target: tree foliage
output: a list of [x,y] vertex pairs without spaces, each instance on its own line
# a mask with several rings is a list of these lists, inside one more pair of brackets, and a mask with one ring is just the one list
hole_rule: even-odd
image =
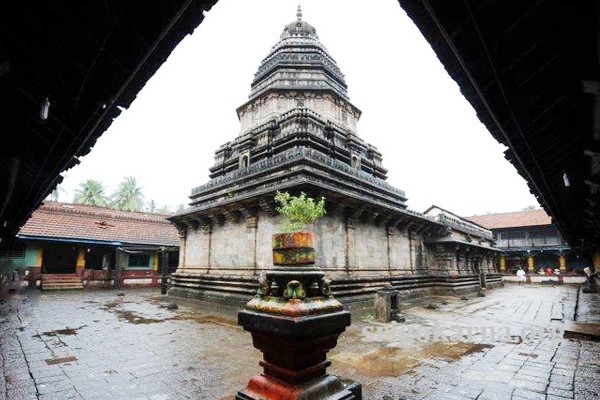
[[278,192],[275,197],[275,201],[280,205],[276,207],[277,212],[281,214],[284,218],[284,233],[304,230],[307,226],[326,214],[325,207],[325,198],[321,197],[318,201],[308,196],[303,192],[298,196],[293,196],[286,192]]
[[88,179],[80,184],[74,195],[74,203],[79,204],[94,206],[106,207],[108,204],[108,199],[105,193],[105,189],[102,183],[98,181],[92,179]]
[[124,211],[141,211],[144,206],[144,197],[142,193],[141,188],[134,177],[126,177],[119,185],[117,189],[111,197],[111,207]]

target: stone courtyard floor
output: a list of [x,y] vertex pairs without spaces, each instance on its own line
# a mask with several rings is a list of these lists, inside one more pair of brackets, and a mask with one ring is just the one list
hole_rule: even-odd
[[[154,291],[131,290],[123,292],[97,291],[46,293],[31,291],[5,298],[0,307],[0,399],[166,399],[232,399],[237,390],[244,388],[250,376],[259,373],[260,353],[252,347],[250,335],[236,325],[235,310],[175,300],[180,305],[177,310],[166,309],[169,301]],[[508,286],[490,291],[485,298],[433,297],[404,307],[407,323],[378,324],[366,311],[353,313],[353,325],[340,337],[339,346],[329,354],[333,364],[329,372],[362,382],[365,399],[595,399],[600,382],[600,342],[562,338],[563,321],[576,319],[577,296],[586,321],[597,322],[598,296],[580,293],[575,286]]]

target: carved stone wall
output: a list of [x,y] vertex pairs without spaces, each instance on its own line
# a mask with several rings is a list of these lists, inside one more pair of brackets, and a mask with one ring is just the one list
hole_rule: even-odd
[[294,109],[303,107],[311,110],[322,116],[325,120],[329,120],[355,132],[360,115],[360,111],[349,102],[336,96],[329,94],[317,93],[309,91],[290,91],[288,92],[274,92],[241,106],[237,111],[240,122],[240,136],[255,128],[280,116],[285,113]]
[[187,273],[201,273],[206,272],[209,265],[209,245],[211,238],[211,234],[209,230],[197,229],[190,229],[181,248],[180,253],[183,260],[180,260],[179,268],[180,268]]
[[[332,277],[341,276],[363,277],[370,276],[386,276],[413,273],[417,255],[417,247],[422,245],[422,238],[413,238],[412,243],[413,249],[410,249],[408,235],[391,228],[369,221],[350,221],[340,215],[331,215],[318,220],[312,229],[315,233],[316,241],[315,245],[316,263]],[[259,212],[256,217],[256,227],[248,224],[246,219],[226,220],[207,229],[203,227],[189,228],[182,244],[178,273],[196,273],[200,274],[253,276],[272,265],[272,235],[281,231],[281,217],[271,215],[266,212]],[[413,259],[408,255],[413,254]]]

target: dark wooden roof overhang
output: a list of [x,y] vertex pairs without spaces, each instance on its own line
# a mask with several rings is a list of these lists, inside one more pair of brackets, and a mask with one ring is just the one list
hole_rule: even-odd
[[[79,158],[89,153],[96,141],[123,109],[127,109],[140,91],[180,41],[201,23],[204,11],[209,10],[217,0],[168,0],[156,2],[140,2],[116,0],[94,1],[29,1],[5,2],[0,9],[0,132],[0,238],[13,235],[62,179],[60,173],[79,163]],[[47,118],[42,117],[44,103],[49,103]]]
[[458,84],[463,94],[475,109],[478,116],[496,140],[507,146],[506,157],[526,180],[532,192],[550,215],[570,244],[579,250],[591,251],[600,245],[600,154],[599,27],[600,3],[596,0],[556,0],[516,1],[495,0],[454,2],[443,0],[399,0],[400,4],[421,31],[450,75]]

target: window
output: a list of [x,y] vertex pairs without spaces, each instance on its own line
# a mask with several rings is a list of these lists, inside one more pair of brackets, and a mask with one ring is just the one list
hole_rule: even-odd
[[148,254],[130,254],[129,256],[128,267],[131,268],[149,268],[150,260],[150,255]]
[[245,151],[240,155],[239,162],[239,167],[240,169],[244,168],[248,168],[250,165],[250,153],[249,151]]
[[16,239],[11,239],[0,243],[0,258],[24,258],[25,254],[25,244],[21,242]]

